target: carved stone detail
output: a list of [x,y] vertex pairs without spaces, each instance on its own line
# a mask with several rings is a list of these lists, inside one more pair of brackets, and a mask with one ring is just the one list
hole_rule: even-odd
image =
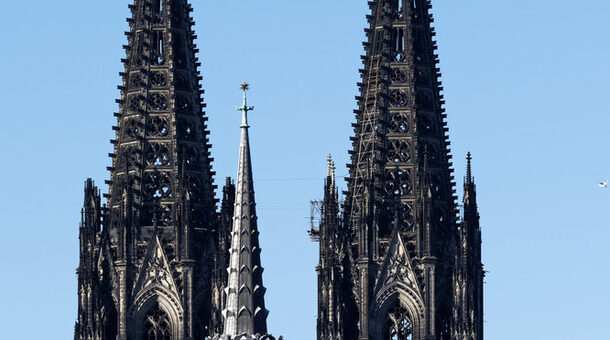
[[149,143],[145,148],[145,158],[148,165],[166,166],[171,164],[171,159],[170,150],[168,144],[164,143]]
[[166,118],[159,116],[154,116],[147,119],[147,135],[153,137],[164,137],[168,136],[169,132],[169,127]]
[[407,92],[404,90],[392,90],[390,94],[390,102],[391,106],[396,107],[403,107],[407,106],[409,97]]

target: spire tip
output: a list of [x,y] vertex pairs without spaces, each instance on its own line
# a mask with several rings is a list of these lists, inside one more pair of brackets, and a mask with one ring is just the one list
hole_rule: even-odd
[[466,157],[467,163],[466,184],[467,183],[469,184],[473,182],[472,173],[472,159],[471,152],[468,152]]
[[331,178],[330,179],[331,183],[330,184],[331,188],[334,188],[335,182],[335,164],[332,158],[331,154],[328,154],[327,159],[327,176]]
[[244,81],[240,86],[240,88],[243,92],[243,105],[241,106],[236,107],[236,110],[242,112],[242,123],[240,127],[243,128],[249,128],[247,120],[248,112],[254,110],[254,106],[248,106],[247,103],[247,97],[246,92],[249,90],[250,86],[247,82]]

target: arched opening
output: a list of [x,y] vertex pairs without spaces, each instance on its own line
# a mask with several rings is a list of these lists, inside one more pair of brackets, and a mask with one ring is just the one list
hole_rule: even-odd
[[101,321],[103,326],[102,329],[101,340],[116,340],[118,333],[118,327],[117,319],[116,310],[112,304],[109,308],[103,307],[101,315],[102,313]]
[[141,340],[172,340],[172,335],[171,324],[168,315],[161,307],[158,302],[154,302],[153,306],[149,310],[144,316],[143,327],[141,334]]
[[413,336],[414,326],[411,318],[407,310],[398,303],[394,308],[390,309],[387,315],[385,326],[384,339],[395,340],[413,340]]

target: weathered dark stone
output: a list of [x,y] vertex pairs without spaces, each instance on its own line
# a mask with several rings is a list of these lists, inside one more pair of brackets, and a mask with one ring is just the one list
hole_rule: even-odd
[[330,171],[325,185],[319,229],[314,227],[310,233],[320,244],[320,261],[318,267],[318,303],[317,339],[391,339],[444,340],[448,339],[481,340],[483,336],[483,271],[480,254],[481,241],[475,197],[475,186],[469,169],[465,182],[464,210],[462,221],[458,223],[455,189],[439,73],[429,0],[375,0],[369,2],[372,14],[367,17],[370,25],[366,30],[365,52],[356,119],[345,203],[340,210],[334,180],[334,171]]
[[[106,205],[102,206],[99,191],[89,179],[85,186],[85,203],[80,231],[80,264],[78,269],[79,305],[74,339],[138,340],[152,331],[159,339],[201,339],[222,329],[221,311],[223,307],[222,290],[226,285],[227,222],[220,223],[216,208],[207,130],[200,94],[199,74],[192,29],[191,8],[186,0],[135,0],[132,5],[125,64],[119,109],[111,171]],[[225,198],[230,200],[233,188],[229,185],[225,190]],[[234,202],[227,202],[223,204],[223,211]]]

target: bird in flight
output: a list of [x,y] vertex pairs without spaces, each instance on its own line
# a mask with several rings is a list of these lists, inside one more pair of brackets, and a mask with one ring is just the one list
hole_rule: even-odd
[[604,181],[599,183],[598,186],[602,188],[607,188],[608,184],[608,180],[606,180]]

